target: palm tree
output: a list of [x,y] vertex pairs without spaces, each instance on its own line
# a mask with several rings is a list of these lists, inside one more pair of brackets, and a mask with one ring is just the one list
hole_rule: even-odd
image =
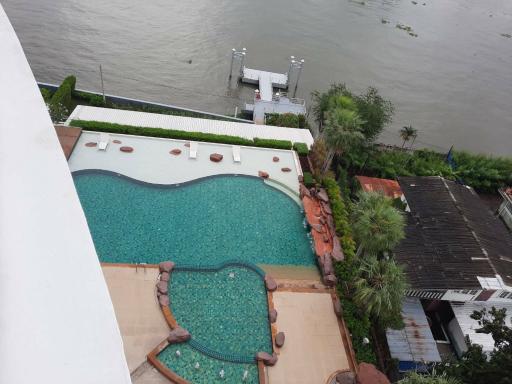
[[458,379],[444,375],[437,375],[434,373],[425,375],[421,375],[415,372],[411,372],[403,379],[399,381],[398,380],[398,384],[462,384]]
[[404,232],[405,220],[403,214],[393,206],[393,200],[380,193],[374,192],[361,192],[358,196],[358,201],[355,205],[353,211],[353,224],[352,226],[355,239],[359,247],[357,253],[359,256],[364,250],[367,254],[376,255],[381,252],[392,250],[405,236]]
[[338,107],[327,113],[326,125],[324,126],[323,137],[328,148],[328,152],[321,171],[325,173],[330,167],[333,159],[336,154],[340,155],[350,146],[359,144],[364,141],[364,136],[361,130],[362,125],[364,122],[355,110]]
[[404,126],[400,131],[400,136],[403,140],[402,149],[404,148],[406,142],[408,142],[412,137],[413,141],[411,147],[418,134],[416,129],[412,127],[412,125],[408,126]]
[[375,256],[360,260],[358,274],[353,281],[354,291],[353,299],[355,303],[369,315],[378,318],[382,316],[387,317],[392,317],[393,315],[400,314],[403,297],[408,286],[404,272],[401,266],[397,265],[394,260],[378,260]]

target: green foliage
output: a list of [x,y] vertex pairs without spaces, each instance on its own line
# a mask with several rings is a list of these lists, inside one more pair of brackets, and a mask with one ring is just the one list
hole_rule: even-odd
[[87,105],[99,107],[103,107],[107,104],[103,101],[103,97],[100,95],[87,92],[74,91],[73,95],[77,100],[84,101]]
[[284,149],[289,149],[293,146],[290,141],[260,139],[256,138],[253,140],[235,136],[213,134],[197,132],[190,132],[157,128],[139,127],[94,121],[72,120],[71,125],[93,131],[106,132],[144,136],[198,141],[201,142],[211,142],[238,145],[255,146],[260,147]]
[[72,94],[75,88],[76,80],[75,76],[67,76],[57,90],[55,92],[51,98],[48,104],[48,108],[53,121],[58,122],[63,120],[72,108]]
[[293,148],[297,153],[300,156],[307,156],[309,153],[309,149],[306,143],[294,143]]
[[394,260],[377,259],[376,257],[368,257],[359,260],[358,269],[357,274],[353,282],[355,291],[353,297],[355,303],[361,308],[363,308],[366,314],[379,320],[379,325],[384,328],[391,326],[403,326],[399,320],[402,306],[402,300],[405,294],[407,287],[406,277],[402,267],[396,264]]
[[291,113],[277,114],[279,113],[270,113],[265,115],[265,124],[275,126],[297,128],[308,128],[309,126],[306,119],[304,115],[298,115]]
[[47,103],[49,102],[52,96],[52,92],[49,89],[45,88],[40,88],[40,91],[44,101]]
[[408,126],[404,126],[400,131],[400,137],[403,139],[402,148],[404,148],[406,142],[407,142],[411,139],[415,139],[417,136],[417,130],[410,125]]
[[428,375],[422,375],[415,372],[410,373],[403,379],[398,382],[400,384],[463,384],[455,378],[444,375],[436,375],[435,373]]
[[356,241],[361,248],[366,254],[377,255],[383,252],[391,250],[405,237],[404,231],[405,221],[403,214],[393,206],[393,200],[380,193],[374,192],[360,192],[358,195],[358,200],[354,207],[353,213],[352,226]]
[[310,172],[304,172],[303,175],[303,182],[306,187],[309,188],[313,187],[316,183],[315,180]]

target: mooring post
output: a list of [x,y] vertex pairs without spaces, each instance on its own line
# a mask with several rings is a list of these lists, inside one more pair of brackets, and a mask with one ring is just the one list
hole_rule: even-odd
[[242,48],[241,59],[240,72],[240,76],[243,77],[243,71],[245,59],[246,53],[246,47]]
[[290,56],[290,61],[289,68],[287,74],[287,86],[291,85],[290,84],[290,78],[292,70],[292,68],[295,62],[295,56]]
[[99,66],[100,72],[101,84],[103,100],[104,104],[106,103],[105,93],[104,88],[104,83],[102,69],[101,63]]
[[293,98],[297,97],[296,96],[296,93],[298,86],[302,70],[305,60],[303,59],[301,59],[298,66],[299,70],[297,77],[297,79],[296,84],[294,89]]
[[232,48],[232,52],[230,53],[232,53],[230,66],[229,78],[231,79],[232,77],[232,73],[234,58],[235,57],[236,49],[234,48]]

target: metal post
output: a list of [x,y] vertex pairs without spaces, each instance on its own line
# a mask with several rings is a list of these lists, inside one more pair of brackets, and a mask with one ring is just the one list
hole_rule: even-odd
[[99,66],[100,71],[101,85],[102,90],[103,102],[106,103],[106,100],[104,88],[104,83],[102,69],[101,63]]
[[290,77],[292,70],[292,68],[295,62],[295,58],[294,56],[290,56],[290,63],[287,75],[287,84],[289,87],[290,81]]
[[297,97],[296,96],[296,93],[298,86],[302,71],[302,70],[304,63],[304,59],[302,59],[300,60],[299,71],[297,77],[296,83],[294,91],[293,98]]
[[241,58],[240,72],[240,76],[243,77],[243,73],[245,57],[246,55],[245,48],[243,48],[243,50]]
[[235,106],[235,112],[234,117],[237,118],[238,110],[238,106]]
[[234,47],[232,50],[232,54],[230,66],[229,78],[231,79],[232,77],[232,72],[234,59],[236,50],[235,49]]

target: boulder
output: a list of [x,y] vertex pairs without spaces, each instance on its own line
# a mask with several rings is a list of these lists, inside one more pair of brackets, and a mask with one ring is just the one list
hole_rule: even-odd
[[175,148],[176,149],[172,149],[169,153],[176,156],[181,154],[182,153],[181,149]]
[[223,155],[218,153],[214,153],[210,155],[210,160],[217,163],[222,161],[223,157]]
[[321,201],[321,205],[324,212],[328,215],[332,215],[332,211],[330,205],[328,203],[322,202]]
[[329,243],[330,239],[328,235],[327,234],[323,234],[323,237],[322,238],[324,243]]
[[166,281],[159,281],[156,285],[158,292],[160,292],[162,294],[167,294],[168,292],[168,282]]
[[349,371],[345,372],[341,372],[336,375],[335,379],[335,383],[338,384],[354,384],[356,383],[355,374],[352,372]]
[[324,233],[325,231],[324,232],[324,227],[320,224],[312,224],[311,226],[313,230],[314,230],[319,233]]
[[321,260],[322,258],[323,275],[327,276],[328,275],[334,275],[334,270],[331,255],[331,254],[327,252],[322,256]]
[[299,189],[300,193],[300,197],[302,198],[306,196],[309,197],[311,197],[311,195],[308,189],[302,184],[300,184]]
[[170,272],[174,268],[175,264],[174,262],[168,261],[164,261],[159,263],[159,271],[162,272]]
[[268,291],[272,292],[276,290],[278,286],[277,287],[277,282],[269,275],[265,275],[265,284]]
[[285,336],[284,332],[278,332],[276,335],[275,339],[275,343],[277,347],[281,348],[284,344],[285,340]]
[[341,245],[337,236],[333,236],[333,248],[332,253],[331,255],[334,260],[339,261],[343,261],[344,259],[344,255]]
[[285,167],[281,168],[281,171],[287,173],[287,172],[291,172],[291,169],[288,167]]
[[121,152],[130,153],[134,151],[133,147],[127,146],[123,146],[119,148]]
[[273,157],[273,162],[279,162],[280,160],[280,158],[276,156]]
[[163,281],[168,282],[170,278],[170,274],[167,272],[162,272],[160,275],[160,281]]
[[264,179],[265,179],[269,178],[269,174],[267,172],[263,171],[258,171],[258,176]]
[[171,344],[186,342],[186,341],[190,340],[191,336],[189,332],[185,329],[179,326],[178,326],[172,330],[167,338],[167,341]]
[[336,315],[340,318],[341,318],[343,314],[343,310],[341,304],[341,303],[338,297],[337,296],[334,302],[334,311]]
[[337,278],[333,275],[331,274],[323,277],[323,281],[326,286],[331,287],[335,286],[337,282]]
[[278,358],[276,352],[271,355],[269,353],[265,352],[258,352],[256,355],[256,360],[259,361],[263,361],[263,363],[267,366],[274,366],[277,362]]
[[87,147],[96,147],[97,145],[97,143],[95,142],[88,142],[84,145]]
[[169,297],[166,295],[162,294],[158,297],[159,303],[162,306],[169,306],[170,300],[169,302]]
[[276,322],[278,313],[277,310],[273,309],[272,308],[269,312],[269,319],[270,323],[274,323]]
[[299,175],[298,178],[299,183],[302,183],[304,180],[303,175]]
[[114,144],[120,144],[123,142],[117,139],[116,139],[112,141]]
[[358,373],[356,377],[356,384],[390,384],[390,382],[386,375],[377,369],[373,364],[365,363],[364,362],[359,364],[359,368]]
[[329,200],[326,190],[322,188],[322,190],[321,188],[317,194],[317,197],[322,201],[328,204]]

